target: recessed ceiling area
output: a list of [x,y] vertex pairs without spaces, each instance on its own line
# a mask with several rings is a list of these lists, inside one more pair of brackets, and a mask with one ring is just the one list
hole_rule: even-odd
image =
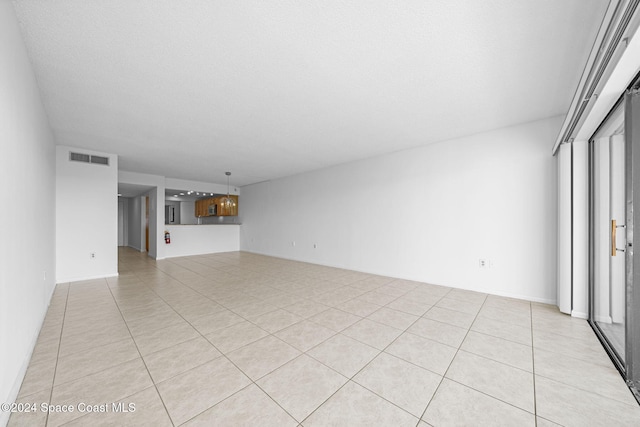
[[141,1],[13,0],[57,144],[118,154],[119,169],[198,181],[224,183],[224,170],[234,170],[233,185],[241,186],[566,113],[607,6],[606,0],[510,0],[302,1]]
[[222,194],[210,192],[205,192],[189,190],[165,189],[165,200],[178,201],[193,201],[205,198],[209,198],[213,197],[222,196]]

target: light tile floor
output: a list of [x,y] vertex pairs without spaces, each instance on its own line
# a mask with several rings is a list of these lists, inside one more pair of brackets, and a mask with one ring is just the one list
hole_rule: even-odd
[[[155,261],[131,249],[120,248],[120,277],[58,285],[17,400],[37,404],[36,413],[13,414],[8,425],[49,426],[69,425],[306,426],[476,426],[481,425],[532,426],[640,426],[640,408],[586,322],[560,314],[555,307],[450,288],[238,252]],[[74,405],[75,412],[42,412],[41,404]],[[117,413],[110,404],[135,405],[135,411]]]

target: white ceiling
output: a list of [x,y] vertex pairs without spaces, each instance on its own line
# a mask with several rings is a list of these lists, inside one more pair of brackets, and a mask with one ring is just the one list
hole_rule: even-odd
[[13,0],[57,143],[118,154],[120,169],[200,181],[225,183],[224,171],[233,171],[233,185],[247,184],[566,113],[608,2],[604,0],[325,0],[235,1],[121,0]]

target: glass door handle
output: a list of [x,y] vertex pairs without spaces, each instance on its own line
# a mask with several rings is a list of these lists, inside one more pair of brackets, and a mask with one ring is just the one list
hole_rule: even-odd
[[621,249],[617,248],[616,239],[616,234],[617,228],[624,228],[627,226],[623,225],[616,225],[616,220],[612,218],[611,223],[611,256],[616,256],[617,252],[618,251],[625,252],[625,249]]
[[616,220],[612,218],[611,223],[611,256],[616,256],[617,253],[616,248],[616,231],[617,229],[616,224]]

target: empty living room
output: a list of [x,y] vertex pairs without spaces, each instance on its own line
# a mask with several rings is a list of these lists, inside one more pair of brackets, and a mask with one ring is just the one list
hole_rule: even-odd
[[352,1],[0,0],[0,171],[10,209],[3,209],[0,279],[0,426],[550,426],[640,426],[640,257],[634,257],[635,198],[640,199],[640,0],[384,0]]

